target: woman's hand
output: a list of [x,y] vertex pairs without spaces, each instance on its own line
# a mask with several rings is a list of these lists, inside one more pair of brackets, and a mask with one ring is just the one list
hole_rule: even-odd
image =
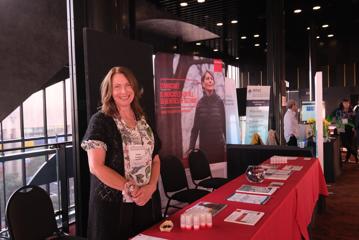
[[138,188],[137,191],[133,192],[132,194],[132,198],[135,203],[139,206],[143,206],[151,199],[152,195],[156,189],[156,185],[151,184],[147,184]]
[[130,180],[131,181],[127,181],[124,185],[124,190],[125,194],[131,197],[138,191],[139,187],[137,186],[136,186],[135,182],[134,182]]

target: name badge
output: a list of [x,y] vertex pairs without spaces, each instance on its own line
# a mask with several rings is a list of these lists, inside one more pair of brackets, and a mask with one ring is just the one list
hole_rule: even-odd
[[128,148],[129,152],[130,166],[132,168],[137,167],[141,167],[145,166],[146,162],[149,160],[148,155],[149,155],[147,150],[146,152],[146,148],[142,145],[129,145]]
[[343,124],[348,124],[348,119],[347,118],[343,118],[342,121]]

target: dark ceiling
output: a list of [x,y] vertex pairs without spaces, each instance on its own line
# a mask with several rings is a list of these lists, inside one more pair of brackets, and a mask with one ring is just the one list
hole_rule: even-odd
[[[334,47],[338,44],[350,45],[353,43],[357,44],[359,33],[358,31],[359,27],[359,0],[336,0],[314,1],[305,1],[307,2],[295,0],[297,1],[286,1],[286,28],[286,45],[288,51],[295,51],[302,50],[303,46],[307,48],[308,38],[308,32],[307,27],[312,27],[313,34],[318,50],[331,50],[326,47]],[[302,12],[298,14],[294,14],[293,11],[298,8],[302,9]],[[312,7],[318,5],[322,7],[318,10],[313,12]],[[330,33],[335,36],[330,37]],[[325,25],[329,25],[325,29]]]
[[[265,32],[266,28],[265,19],[265,5],[263,0],[240,1],[236,0],[207,0],[203,3],[199,3],[195,0],[186,1],[189,5],[182,8],[179,4],[185,1],[168,0],[161,0],[157,1],[151,1],[158,7],[177,17],[181,20],[191,23],[221,36],[219,39],[208,40],[201,43],[212,50],[217,49],[221,52],[226,52],[235,59],[240,53],[241,49],[254,48],[254,44],[259,43],[262,47],[265,43]],[[259,38],[254,38],[253,34],[260,34]],[[237,20],[239,23],[231,23],[232,20]],[[246,39],[240,39],[240,36],[246,36]],[[222,26],[217,26],[217,23],[222,23]],[[223,50],[227,44],[227,51]],[[195,46],[196,42],[192,44]]]
[[[157,7],[175,16],[183,21],[188,22],[210,31],[220,36],[220,38],[211,40],[202,41],[201,46],[197,46],[195,42],[192,43],[194,48],[202,48],[205,46],[210,50],[217,49],[234,60],[237,56],[240,60],[247,59],[251,56],[265,60],[266,44],[266,0],[206,0],[202,4],[195,0],[151,0]],[[320,51],[322,50],[330,52],[331,48],[338,46],[350,46],[357,45],[359,33],[359,0],[320,0],[314,1],[292,0],[284,1],[285,7],[285,31],[286,53],[301,58],[306,58],[304,52],[307,52],[309,32],[306,27],[312,27],[312,32],[314,37],[319,36],[315,41],[315,47]],[[301,13],[295,14],[294,9],[302,9]],[[320,10],[313,10],[313,6],[320,6]],[[188,5],[183,7],[179,5],[185,1]],[[329,24],[326,29],[321,26],[325,24]],[[231,23],[232,20],[237,20],[239,23]],[[223,23],[223,26],[217,26],[217,23]],[[328,37],[328,34],[333,34],[333,37]],[[255,34],[259,34],[259,37],[254,37]],[[244,35],[247,39],[241,39]],[[350,52],[351,48],[346,51]]]

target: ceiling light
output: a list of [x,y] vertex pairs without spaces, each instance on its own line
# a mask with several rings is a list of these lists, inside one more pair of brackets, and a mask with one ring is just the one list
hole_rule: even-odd
[[328,24],[324,24],[323,26],[322,24],[322,28],[328,28],[330,26]]
[[219,50],[216,48],[212,50],[215,52],[217,52]]
[[181,2],[180,5],[182,7],[188,6],[188,3],[186,2]]
[[234,24],[238,23],[238,20],[232,20],[231,23]]
[[201,45],[201,42],[197,42],[196,45],[199,46]]
[[240,58],[238,57],[234,58],[237,60]]
[[297,14],[302,12],[302,10],[300,9],[295,9],[294,12],[295,13]]
[[316,39],[320,39],[320,36],[316,36]]
[[334,37],[334,34],[328,34],[327,36],[330,38]]
[[322,7],[318,5],[316,6],[315,7],[314,5],[313,10],[318,10]]
[[310,27],[305,28],[308,30],[310,30]]
[[247,37],[245,36],[241,36],[241,39],[247,39]]
[[197,0],[198,3],[204,3],[206,1],[204,0]]
[[253,37],[255,38],[257,38],[261,35],[257,34],[254,34]]
[[253,45],[256,47],[259,47],[260,45],[261,44],[257,43]]
[[215,25],[219,26],[223,26],[223,23],[221,22],[219,22]]

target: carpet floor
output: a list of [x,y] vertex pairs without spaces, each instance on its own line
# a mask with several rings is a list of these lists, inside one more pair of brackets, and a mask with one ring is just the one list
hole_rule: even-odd
[[342,173],[336,180],[336,182],[328,185],[329,196],[326,199],[326,209],[323,213],[316,215],[313,226],[312,233],[312,239],[317,240],[327,240],[331,239],[350,240],[359,240],[359,164],[351,163],[343,164]]

